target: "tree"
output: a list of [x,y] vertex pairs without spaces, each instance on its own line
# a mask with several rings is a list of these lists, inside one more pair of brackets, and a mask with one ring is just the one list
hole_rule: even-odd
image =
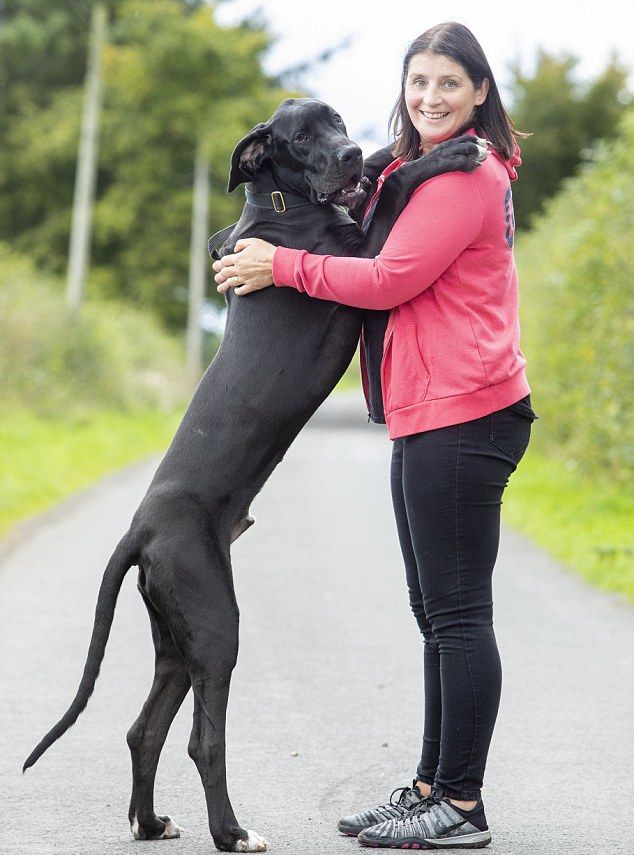
[[[110,0],[111,28],[104,59],[105,83],[93,247],[93,265],[87,291],[132,299],[136,304],[153,308],[171,328],[181,328],[185,319],[193,167],[197,146],[202,145],[209,156],[212,185],[212,231],[236,218],[242,206],[240,199],[229,199],[224,191],[230,155],[237,140],[257,122],[268,117],[280,100],[290,94],[262,71],[262,58],[271,41],[267,32],[251,22],[239,27],[219,28],[208,5],[177,0]],[[79,52],[70,42],[79,35],[72,10],[93,5],[62,0],[52,13],[45,0],[14,1],[4,38],[11,48],[0,60],[0,73],[12,81],[0,131],[0,147],[5,156],[0,167],[0,236],[47,268],[60,273],[65,269],[86,49],[87,15]],[[58,77],[41,70],[35,43],[51,50]],[[23,35],[29,28],[39,34],[34,42]],[[66,68],[71,59],[79,68]],[[48,38],[53,29],[57,42]]]
[[520,141],[523,164],[518,182],[513,188],[515,212],[518,226],[528,226],[532,215],[540,211],[545,200],[560,189],[563,179],[574,174],[598,139],[608,139],[616,136],[619,118],[632,99],[626,88],[627,72],[614,55],[605,70],[594,80],[584,84],[577,83],[574,73],[579,60],[570,55],[554,56],[542,50],[538,54],[535,73],[526,76],[517,65],[512,67],[513,119],[519,130],[529,132],[533,135]]

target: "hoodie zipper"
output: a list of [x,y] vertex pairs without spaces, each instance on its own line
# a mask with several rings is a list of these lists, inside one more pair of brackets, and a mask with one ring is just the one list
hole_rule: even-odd
[[395,316],[398,309],[398,307],[391,311],[384,341],[383,353],[380,365],[380,377],[383,401],[383,415],[386,416],[386,397],[385,393],[386,389],[386,384],[384,380],[384,368],[385,358],[392,339]]

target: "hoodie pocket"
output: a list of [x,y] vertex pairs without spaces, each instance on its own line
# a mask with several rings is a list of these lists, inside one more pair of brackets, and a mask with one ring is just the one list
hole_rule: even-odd
[[393,328],[388,340],[382,364],[382,380],[387,412],[389,412],[421,402],[426,398],[430,380],[430,376],[421,356],[417,340],[415,326],[411,325],[404,328]]
[[426,395],[430,379],[429,373],[421,355],[416,334],[416,328],[413,324],[407,327],[407,339],[411,361],[415,371],[419,379],[424,386],[424,398]]

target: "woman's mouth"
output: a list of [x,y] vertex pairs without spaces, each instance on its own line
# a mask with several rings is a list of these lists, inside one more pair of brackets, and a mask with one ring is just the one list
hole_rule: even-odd
[[440,120],[444,118],[450,114],[447,112],[443,113],[437,112],[429,112],[421,110],[422,115],[429,120]]

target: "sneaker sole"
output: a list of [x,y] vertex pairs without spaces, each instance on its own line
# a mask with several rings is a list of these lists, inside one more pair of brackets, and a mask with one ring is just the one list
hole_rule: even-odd
[[352,837],[356,837],[369,826],[361,827],[357,830],[345,828],[338,827],[339,832],[343,835]]
[[380,824],[387,820],[383,819],[380,819],[375,822],[368,824],[355,826],[344,823],[340,820],[337,824],[337,827],[340,833],[346,836],[352,836],[357,837],[361,833],[376,825]]
[[436,839],[414,838],[402,838],[397,841],[387,842],[366,841],[360,836],[358,841],[364,846],[371,848],[385,848],[415,850],[448,849],[477,849],[486,847],[491,843],[492,837],[490,831],[464,835]]

